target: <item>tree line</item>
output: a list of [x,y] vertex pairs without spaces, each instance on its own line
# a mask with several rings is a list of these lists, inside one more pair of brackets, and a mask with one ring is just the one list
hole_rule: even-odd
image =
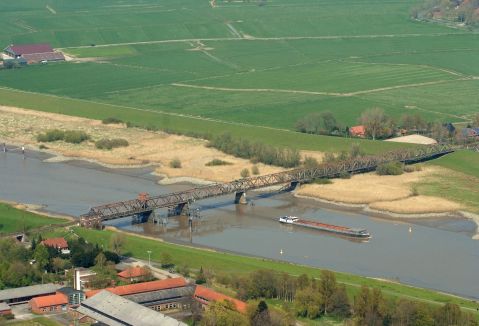
[[72,239],[68,240],[68,244],[70,253],[64,254],[56,248],[46,246],[41,244],[42,238],[40,234],[38,237],[32,239],[30,247],[27,247],[10,238],[0,239],[0,280],[0,289],[26,286],[41,283],[65,281],[71,282],[70,275],[66,276],[64,271],[77,267],[96,268],[97,274],[93,281],[100,287],[105,284],[110,284],[112,279],[115,280],[116,276],[114,265],[120,261],[119,253],[124,241],[121,234],[113,237],[110,245],[112,250],[105,249],[87,242],[82,238]]
[[[353,294],[348,292],[343,284],[338,283],[334,273],[330,271],[323,270],[319,279],[312,278],[305,274],[295,277],[285,273],[279,273],[269,270],[259,270],[243,276],[219,275],[215,276],[215,282],[223,284],[236,290],[240,299],[250,301],[246,318],[237,318],[237,323],[231,325],[252,325],[257,326],[295,325],[296,319],[300,317],[315,320],[320,320],[324,317],[330,317],[342,321],[344,325],[373,326],[475,326],[479,325],[476,317],[470,313],[463,312],[456,304],[447,303],[442,306],[435,306],[403,298],[386,298],[380,289],[363,286]],[[226,323],[219,323],[215,314],[220,311],[223,319],[228,320],[237,314],[232,307],[228,308],[215,306],[206,312],[207,318],[202,319],[201,324],[207,326],[230,325]],[[283,302],[279,311],[269,307],[264,301],[273,299]],[[228,310],[233,312],[228,316]]]
[[[447,129],[443,123],[426,121],[420,114],[404,114],[397,120],[386,114],[381,108],[373,108],[363,112],[357,122],[365,127],[366,137],[373,139],[386,139],[404,131],[408,133],[417,133],[427,135],[439,141],[442,141],[449,138],[454,138],[456,134],[455,130]],[[331,112],[313,113],[299,119],[295,124],[295,128],[298,132],[322,135],[341,136],[346,137],[350,136],[350,126],[345,126],[340,123]],[[479,117],[475,117],[473,124]]]

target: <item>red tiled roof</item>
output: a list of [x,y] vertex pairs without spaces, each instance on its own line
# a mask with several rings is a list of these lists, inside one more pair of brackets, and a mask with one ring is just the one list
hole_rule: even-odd
[[[139,293],[142,293],[155,291],[174,288],[186,286],[188,284],[184,278],[171,278],[169,279],[159,280],[155,281],[139,283],[121,286],[108,288],[105,289],[117,295],[121,296]],[[104,289],[99,289],[97,290],[93,290],[86,292],[86,297],[88,298],[93,296]]]
[[119,273],[118,274],[119,277],[126,278],[132,278],[139,277],[143,276],[148,275],[148,271],[144,268],[140,267],[131,267]]
[[242,313],[246,313],[247,304],[244,302],[217,292],[213,290],[200,285],[198,285],[195,290],[194,297],[201,302],[208,305],[208,302],[213,301],[227,300],[232,302],[235,306],[238,311]]
[[32,54],[37,53],[41,53],[54,52],[52,47],[48,44],[25,44],[21,45],[12,45],[8,48],[17,55]]
[[63,54],[59,52],[46,52],[46,53],[26,54],[22,55],[23,58],[29,62],[54,61],[61,61],[65,60],[65,58]]
[[53,306],[60,305],[68,304],[68,300],[66,296],[65,295],[61,293],[56,293],[58,294],[36,297],[30,300],[30,305],[38,307],[36,308],[41,308]]
[[44,245],[49,247],[53,247],[59,249],[64,249],[68,248],[68,244],[66,240],[63,238],[48,238],[50,239],[43,240],[41,243]]
[[366,134],[366,130],[365,126],[361,125],[357,126],[353,126],[349,128],[349,131],[352,135],[363,136]]

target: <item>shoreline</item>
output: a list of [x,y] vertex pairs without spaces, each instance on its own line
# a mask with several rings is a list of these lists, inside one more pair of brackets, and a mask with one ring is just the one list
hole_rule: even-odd
[[[266,261],[273,262],[295,266],[320,270],[327,269],[324,267],[319,267],[310,265],[291,262],[284,260],[276,259],[255,255],[242,253],[237,251],[227,250],[216,247],[209,246],[198,244],[188,243],[184,241],[168,238],[150,236],[135,232],[121,229],[114,226],[106,226],[104,230],[121,233],[127,235],[141,238],[166,244],[178,246],[189,249],[219,254],[231,254],[233,255]],[[431,288],[416,286],[398,281],[397,280],[351,273],[342,271],[333,270],[332,272],[355,276],[386,283],[391,283],[415,289],[433,291],[439,294],[452,297],[475,301],[478,298],[464,296]],[[351,283],[345,283],[344,284],[352,285]]]
[[0,203],[3,204],[9,205],[16,209],[21,210],[35,214],[40,215],[51,218],[60,219],[66,220],[72,222],[77,221],[77,218],[65,214],[61,214],[47,211],[43,209],[43,206],[39,205],[22,203],[0,199]]
[[[477,225],[476,234],[471,238],[479,240],[479,215],[465,211],[449,212],[409,213],[398,213],[390,211],[380,210],[370,208],[368,204],[355,204],[329,200],[318,197],[303,195],[299,195],[296,190],[292,194],[294,198],[313,200],[336,210],[341,211],[351,211],[365,213],[381,219],[406,222],[410,222],[427,219],[447,219],[460,218],[473,221]],[[121,173],[120,170],[130,170],[151,168],[159,165],[156,163],[147,163],[139,165],[120,165],[103,163],[95,159],[80,157],[67,157],[53,150],[45,150],[37,148],[30,144],[26,144],[25,147],[36,154],[35,156],[43,162],[50,163],[63,163],[68,164],[77,161],[84,162],[92,165],[92,169],[98,169],[105,168],[109,169],[114,173]],[[190,184],[194,186],[203,186],[213,184],[217,182],[199,178],[186,176],[182,177],[170,177],[165,174],[156,172],[154,169],[149,174],[153,177],[152,181],[159,185],[167,186],[172,185]],[[55,217],[56,213],[47,211],[37,207],[28,209],[34,213]],[[7,147],[11,153],[13,145],[15,154],[18,154],[19,149],[22,145],[17,142],[10,141]],[[271,186],[271,187],[251,191],[276,191],[281,186]],[[57,214],[57,217],[72,219],[72,217],[67,215]],[[31,205],[27,204],[12,202],[16,205],[24,205],[28,207]],[[49,157],[43,158],[42,154]]]

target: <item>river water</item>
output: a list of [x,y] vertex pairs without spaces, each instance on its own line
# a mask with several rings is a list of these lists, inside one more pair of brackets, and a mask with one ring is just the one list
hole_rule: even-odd
[[[248,196],[250,205],[233,205],[233,195],[196,202],[192,208],[198,213],[190,233],[187,218],[169,217],[166,225],[150,223],[135,225],[130,217],[109,222],[117,227],[177,241],[251,255],[281,260],[369,276],[397,280],[407,284],[439,290],[472,298],[479,299],[479,241],[470,239],[477,226],[471,221],[454,218],[449,219],[407,222],[375,218],[359,212],[338,210],[327,208],[313,200],[295,198],[289,193],[275,194],[250,192]],[[159,186],[149,169],[108,169],[84,162],[50,163],[42,162],[46,157],[40,153],[28,153],[25,159],[17,153],[0,153],[0,199],[31,204],[41,205],[48,211],[77,216],[88,211],[91,206],[136,197],[139,192],[159,194],[191,188],[191,185]],[[276,220],[280,215],[294,215],[339,225],[367,228],[373,236],[368,242],[353,241],[325,233],[279,224]]]

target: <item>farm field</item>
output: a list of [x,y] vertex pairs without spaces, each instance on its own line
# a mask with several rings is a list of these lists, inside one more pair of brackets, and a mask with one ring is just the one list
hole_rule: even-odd
[[[479,35],[465,30],[410,20],[408,11],[417,1],[369,0],[359,2],[322,0],[271,0],[261,7],[255,2],[246,3],[219,1],[214,9],[208,1],[191,0],[131,3],[114,0],[77,2],[56,0],[48,1],[19,0],[13,3],[1,2],[0,18],[9,23],[0,33],[0,43],[49,42],[74,58],[66,63],[31,66],[26,68],[0,71],[1,94],[0,104],[5,104],[90,117],[121,116],[127,121],[158,126],[179,132],[218,133],[226,131],[278,145],[320,150],[340,151],[349,146],[351,140],[287,133],[282,130],[293,130],[298,119],[315,112],[331,111],[343,126],[356,125],[362,112],[373,107],[380,107],[397,120],[405,113],[419,114],[431,121],[467,123],[479,109],[479,103],[476,98],[479,70],[476,63]],[[51,107],[45,104],[52,99],[32,100],[40,94],[56,95],[57,104]],[[367,152],[375,152],[394,147],[389,145],[365,145]],[[14,90],[34,92],[21,97]],[[255,131],[246,135],[243,123]],[[86,101],[70,106],[72,99]]]

